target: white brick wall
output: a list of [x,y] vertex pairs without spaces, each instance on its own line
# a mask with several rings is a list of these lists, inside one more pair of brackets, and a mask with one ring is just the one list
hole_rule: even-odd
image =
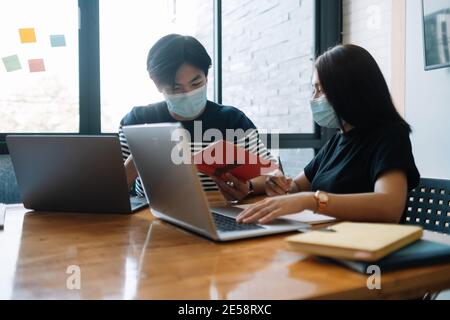
[[375,58],[379,64],[388,83],[391,84],[392,72],[392,62],[391,58],[392,48],[392,0],[343,0],[343,42],[357,44],[367,49]]
[[[224,104],[232,105],[244,111],[255,123],[260,130],[273,130],[290,133],[313,133],[313,122],[309,104],[311,89],[313,38],[313,0],[225,0],[223,4],[223,96]],[[313,150],[285,150],[281,154],[285,171],[288,175],[296,176],[313,157]],[[209,47],[210,37],[206,31],[196,36]],[[213,7],[203,7],[206,17]],[[207,25],[202,23],[208,31]]]
[[[270,129],[285,132],[312,132],[314,127],[308,101],[311,93],[310,86],[312,63],[311,59],[313,40],[313,0],[228,0],[223,2],[223,93],[224,103],[235,106],[243,110],[255,123],[261,129]],[[204,34],[200,38],[205,38]]]
[[[228,0],[223,2],[223,93],[224,103],[236,106],[245,111],[248,116],[252,118],[258,127],[265,129],[279,129],[283,132],[312,132],[313,128],[308,102],[310,95],[310,82],[312,67],[311,59],[313,40],[313,0]],[[391,84],[392,72],[392,0],[343,0],[343,43],[352,43],[363,46],[370,51],[380,65],[388,84]],[[212,20],[208,18],[202,22],[202,33],[197,35],[207,46],[210,52],[213,51],[211,35]],[[200,1],[205,17],[211,17],[212,1]]]
[[[200,30],[194,35],[204,45],[213,60],[214,60],[214,35],[213,31],[214,25],[214,19],[213,15],[214,5],[213,7],[214,0],[186,0],[190,1],[192,6],[197,14],[193,19],[195,19],[197,26],[196,30]],[[209,99],[213,100],[214,94],[214,69],[210,69],[209,78],[208,95]]]
[[[311,94],[310,80],[313,68],[312,60],[313,32],[313,0],[225,0],[223,4],[223,102],[240,108],[253,120],[259,129],[277,129],[283,132],[307,133],[313,131],[313,123],[308,101]],[[391,32],[392,0],[344,0],[344,27],[343,31],[344,43],[353,43],[363,46],[372,53],[382,69],[389,84],[391,80]],[[282,154],[286,169],[290,175],[298,174],[311,157],[312,153],[305,154],[304,150],[295,150]],[[205,31],[196,36],[212,51],[210,31],[212,27],[212,20],[202,21]],[[202,9],[206,18],[212,10],[212,0],[209,6],[205,5]]]

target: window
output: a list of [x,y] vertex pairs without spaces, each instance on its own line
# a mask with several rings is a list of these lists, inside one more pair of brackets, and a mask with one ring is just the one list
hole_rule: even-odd
[[314,133],[314,127],[309,102],[312,93],[311,88],[311,82],[314,53],[314,1],[310,0],[303,1],[291,0],[262,2],[258,0],[244,1],[223,1],[223,89],[224,103],[233,105],[243,110],[255,123],[257,127],[266,130],[274,130],[283,133]]
[[[100,18],[101,78],[102,132],[106,133],[117,132],[121,120],[134,106],[145,106],[151,103],[163,101],[163,97],[158,91],[149,77],[146,66],[148,51],[159,38],[171,33],[178,33],[192,35],[198,38],[207,49],[212,58],[214,33],[213,22],[213,0],[135,0],[121,1],[101,0],[100,5]],[[213,70],[210,71],[209,88],[210,99],[213,99]],[[116,22],[121,15],[120,23]]]
[[0,132],[17,133],[79,133],[79,110],[78,39],[78,2],[74,0],[3,0],[0,5],[0,38],[2,42],[0,49]]
[[296,178],[301,172],[310,162],[314,157],[314,149],[285,149],[273,150],[272,148],[271,153],[277,156],[279,156],[282,162],[283,170],[287,177]]
[[[313,121],[309,103],[312,93],[311,81],[313,69],[313,62],[317,46],[316,38],[318,31],[315,24],[319,21],[315,13],[317,4],[321,5],[321,1],[308,0],[304,1],[289,0],[281,1],[263,1],[256,0],[244,1],[235,0],[222,2],[222,18],[223,22],[222,39],[223,53],[222,57],[223,93],[223,102],[237,107],[244,111],[261,131],[271,134],[280,134],[280,150],[272,150],[273,155],[280,156],[286,174],[295,178],[314,156],[314,149],[318,149],[324,142]],[[316,148],[309,144],[316,139]]]
[[233,105],[243,110],[263,132],[280,133],[280,149],[286,167],[299,163],[303,165],[328,139],[332,132],[314,126],[308,103],[311,93],[310,83],[313,57],[341,41],[342,23],[342,0],[267,0],[263,1],[215,0],[57,0],[6,0],[1,2],[0,18],[2,46],[0,52],[0,153],[7,153],[5,139],[6,133],[71,133],[94,134],[117,132],[120,120],[135,106],[147,105],[163,99],[147,75],[146,62],[148,50],[160,36],[173,32],[193,35],[203,43],[213,58],[214,64],[209,76],[209,99],[220,103]]

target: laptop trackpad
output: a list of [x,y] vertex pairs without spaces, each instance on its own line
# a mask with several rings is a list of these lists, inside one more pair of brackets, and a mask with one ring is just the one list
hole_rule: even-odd
[[[280,218],[273,221],[269,224],[268,225],[264,225],[265,228],[282,227],[287,227],[292,226],[290,227],[298,228],[308,226],[308,224],[302,223],[288,219]],[[235,218],[245,209],[234,207],[219,207],[217,208],[211,208],[211,211],[214,213],[226,216],[233,218]]]
[[235,218],[244,210],[236,207],[218,207],[216,208],[211,208],[211,211],[214,213],[227,216],[230,217]]

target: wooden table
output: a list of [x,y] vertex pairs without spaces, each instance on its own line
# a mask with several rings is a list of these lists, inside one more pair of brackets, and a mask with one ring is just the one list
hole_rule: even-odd
[[[5,231],[0,232],[0,299],[238,299],[381,299],[418,298],[426,293],[450,288],[450,265],[441,265],[382,274],[382,290],[369,290],[366,285],[368,277],[316,259],[289,251],[284,239],[287,235],[222,244],[217,244],[154,219],[148,210],[130,216],[73,214],[29,213],[21,207],[8,209]],[[70,266],[79,266],[81,273],[81,290],[69,290],[66,283],[71,274],[65,273]]]

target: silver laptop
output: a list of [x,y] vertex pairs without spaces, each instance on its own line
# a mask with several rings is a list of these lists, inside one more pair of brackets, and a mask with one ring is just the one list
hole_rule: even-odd
[[[180,146],[189,151],[188,141],[190,141],[187,136],[181,136],[183,131],[181,124],[160,124],[124,127],[124,131],[132,153],[137,169],[142,180],[145,192],[153,213],[156,217],[216,241],[228,241],[295,231],[306,226],[297,222],[280,219],[269,225],[248,225],[236,223],[236,218],[242,210],[235,207],[210,208],[198,176],[197,170],[194,164],[175,164],[172,160],[172,152],[177,153]],[[182,137],[174,140],[173,137]]]
[[114,136],[25,136],[7,136],[6,139],[24,204],[27,209],[39,211],[58,212],[103,213],[131,213],[146,207],[148,203],[145,198],[130,197],[128,188],[119,139]]

